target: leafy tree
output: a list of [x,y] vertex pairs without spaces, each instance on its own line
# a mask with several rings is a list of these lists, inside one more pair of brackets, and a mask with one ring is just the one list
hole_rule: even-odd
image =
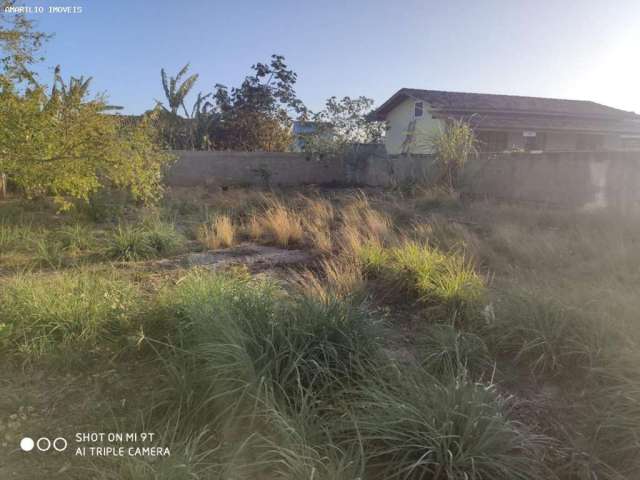
[[297,80],[297,74],[288,67],[283,56],[273,54],[269,63],[258,63],[252,66],[253,73],[247,76],[240,86],[229,91],[226,86],[218,84],[213,95],[220,120],[212,131],[216,148],[223,149],[277,151],[287,150],[291,143],[291,117],[295,115],[303,115],[306,111],[304,104],[296,95],[294,86]]
[[0,170],[6,173],[11,181],[29,197],[52,195],[61,208],[70,208],[72,198],[87,200],[90,194],[106,186],[128,189],[136,199],[147,202],[155,200],[160,192],[162,167],[171,158],[159,148],[150,125],[151,119],[143,119],[136,127],[122,128],[117,116],[105,114],[109,107],[103,95],[87,99],[89,81],[80,78],[71,80],[68,85],[63,82],[57,69],[52,93],[48,96],[42,86],[36,86],[20,93],[5,76],[0,85]]
[[[36,76],[31,69],[33,64],[40,60],[38,53],[43,43],[51,36],[35,30],[33,21],[27,19],[23,13],[10,13],[11,9],[16,6],[15,0],[0,0],[0,88],[9,83],[20,83],[25,81],[32,86],[37,85]],[[5,197],[7,186],[7,174],[0,168],[0,197]]]
[[314,123],[314,131],[302,136],[304,144],[303,150],[310,154],[331,155],[344,155],[351,150],[357,150],[357,146],[361,144],[374,144],[380,142],[386,126],[380,122],[371,122],[367,118],[375,102],[371,99],[363,96],[355,98],[346,96],[339,100],[334,96],[326,100],[325,109],[312,115],[311,118]]
[[21,13],[9,13],[11,8],[16,7],[16,0],[0,0],[0,64],[2,68],[0,75],[11,81],[16,82],[28,81],[32,85],[36,84],[36,78],[31,69],[34,64],[43,59],[37,55],[43,43],[52,36],[34,30],[34,22]]
[[189,66],[188,62],[178,73],[175,77],[168,77],[164,69],[161,69],[161,76],[163,88],[169,107],[168,109],[159,101],[160,105],[172,114],[177,115],[180,107],[182,107],[186,117],[190,117],[185,104],[185,99],[195,84],[199,75],[195,74],[189,76],[181,83],[179,83],[184,75],[188,72]]

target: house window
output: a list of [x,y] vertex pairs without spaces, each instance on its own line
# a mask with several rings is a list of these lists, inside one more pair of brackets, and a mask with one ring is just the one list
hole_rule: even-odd
[[545,149],[545,134],[540,132],[523,131],[524,141],[524,149],[527,151],[540,151]]
[[479,145],[479,149],[484,152],[501,152],[507,150],[508,146],[508,133],[504,131],[481,131],[476,133],[476,137]]
[[579,151],[585,151],[600,150],[603,148],[604,140],[604,135],[584,134],[580,134],[577,136],[576,149]]
[[416,102],[415,105],[414,111],[414,115],[416,118],[424,116],[423,115],[423,102]]

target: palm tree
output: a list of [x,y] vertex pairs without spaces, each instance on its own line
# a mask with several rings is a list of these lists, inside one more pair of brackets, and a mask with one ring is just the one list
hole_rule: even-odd
[[198,74],[194,74],[188,77],[179,85],[181,78],[187,73],[189,66],[188,62],[178,73],[175,77],[168,77],[164,69],[161,69],[161,78],[164,91],[169,107],[168,109],[159,102],[165,110],[177,116],[178,109],[182,106],[186,117],[190,117],[184,102],[186,97],[195,84],[198,78]]

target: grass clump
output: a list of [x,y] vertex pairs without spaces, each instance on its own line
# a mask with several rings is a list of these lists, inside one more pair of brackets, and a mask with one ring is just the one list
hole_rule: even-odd
[[450,375],[456,376],[467,373],[481,375],[493,368],[488,349],[482,338],[472,333],[460,331],[449,325],[430,325],[418,341],[418,348],[422,366],[430,373],[440,378]]
[[149,241],[146,230],[144,228],[127,225],[119,225],[110,238],[107,249],[107,256],[110,258],[123,261],[137,261],[152,258],[156,252]]
[[211,221],[205,224],[201,225],[198,231],[197,237],[202,245],[209,249],[227,248],[233,246],[236,240],[236,229],[230,217],[226,215],[218,215]]
[[213,273],[197,272],[189,275],[171,295],[178,318],[178,334],[180,349],[190,353],[177,359],[174,394],[178,395],[170,402],[190,402],[192,411],[201,413],[196,422],[215,422],[219,417],[208,417],[203,405],[217,405],[218,412],[239,412],[255,401],[266,388],[294,410],[299,407],[289,404],[300,389],[321,393],[338,385],[338,378],[348,382],[355,363],[374,355],[377,349],[376,327],[358,305],[334,297],[325,299],[308,296],[289,296],[272,281],[252,279],[247,273]]
[[83,271],[67,271],[46,276],[31,274],[18,275],[5,282],[0,290],[0,344],[5,352],[15,352],[34,359],[49,353],[79,351],[94,351],[100,346],[112,344],[126,337],[125,333],[133,330],[131,321],[139,300],[137,293],[129,283]]
[[179,250],[184,242],[184,238],[175,228],[174,224],[158,221],[144,223],[140,226],[124,225],[119,225],[108,241],[106,253],[109,258],[124,261],[138,261],[172,254]]
[[286,248],[291,245],[300,244],[304,235],[302,217],[296,212],[288,208],[280,200],[273,200],[265,212],[261,220],[264,233],[272,242],[281,247]]
[[463,317],[469,315],[480,306],[485,295],[485,288],[483,280],[475,271],[470,263],[461,255],[454,253],[445,253],[428,245],[406,240],[398,246],[390,248],[371,242],[362,245],[358,253],[359,258],[368,273],[381,282],[388,296],[404,299],[408,295],[429,307],[443,310],[446,315],[455,314]]
[[500,352],[513,355],[515,359],[536,374],[555,374],[575,372],[577,368],[586,369],[598,363],[598,358],[603,352],[606,343],[615,342],[616,331],[606,331],[600,323],[585,312],[564,305],[550,296],[531,290],[513,289],[500,298],[496,306],[496,320],[493,326],[492,342]]
[[61,243],[63,249],[71,254],[75,254],[87,251],[93,248],[96,242],[94,231],[86,225],[79,223],[75,223],[73,224],[64,226],[58,230],[55,234],[56,239]]
[[509,419],[509,404],[496,391],[494,386],[475,383],[462,376],[440,380],[419,370],[393,376],[376,375],[372,381],[361,388],[354,410],[357,431],[350,432],[349,436],[362,439],[369,467],[380,472],[380,478],[432,479],[471,479],[522,480],[545,478],[541,473],[542,467],[535,456],[542,439],[525,433],[517,422]]

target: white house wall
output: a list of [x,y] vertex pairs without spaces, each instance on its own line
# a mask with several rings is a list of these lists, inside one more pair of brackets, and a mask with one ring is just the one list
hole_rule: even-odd
[[[426,139],[430,136],[440,131],[444,126],[444,122],[438,119],[434,119],[431,115],[427,104],[423,101],[423,116],[418,118],[414,116],[414,108],[416,100],[410,99],[406,99],[389,113],[387,117],[388,128],[385,135],[385,146],[388,154],[395,155],[402,153],[402,148],[408,133],[412,120],[416,121],[415,130],[417,138]],[[424,143],[424,141],[418,141],[412,151],[412,153],[429,153],[428,148],[424,145],[419,145]]]

